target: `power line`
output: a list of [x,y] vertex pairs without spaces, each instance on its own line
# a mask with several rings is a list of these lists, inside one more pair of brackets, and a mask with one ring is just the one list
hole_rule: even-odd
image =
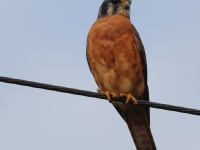
[[[31,81],[24,80],[11,78],[7,77],[0,76],[0,82],[1,82],[20,85],[25,86],[42,89],[54,91],[60,92],[67,93],[84,96],[97,98],[106,100],[106,96],[105,95],[89,91],[82,90],[71,88],[69,88],[61,86],[57,86],[49,84],[40,83]],[[173,111],[190,114],[196,115],[200,115],[200,110],[188,108],[177,106],[170,105],[158,103],[145,101],[146,100],[138,100],[138,105],[143,106],[166,110]],[[125,98],[115,98],[111,100],[125,103]]]

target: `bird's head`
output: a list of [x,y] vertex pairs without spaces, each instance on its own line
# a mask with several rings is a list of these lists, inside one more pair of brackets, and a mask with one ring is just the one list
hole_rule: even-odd
[[128,18],[130,18],[130,7],[132,0],[104,0],[104,1],[101,6],[99,10],[98,19],[101,18],[113,15],[115,15],[119,14],[124,16]]

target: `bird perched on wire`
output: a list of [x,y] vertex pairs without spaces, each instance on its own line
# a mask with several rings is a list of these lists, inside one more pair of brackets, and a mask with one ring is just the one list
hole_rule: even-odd
[[[89,66],[91,71],[98,86],[98,91],[106,95],[108,99],[114,106],[124,120],[127,124],[133,139],[138,150],[156,150],[156,146],[150,129],[150,121],[149,108],[139,106],[132,104],[127,104],[131,101],[137,105],[137,99],[141,99],[149,101],[149,94],[147,82],[147,65],[145,51],[142,42],[138,33],[134,26],[131,24],[130,17],[130,10],[131,0],[104,0],[99,10],[98,18],[89,31],[87,39],[86,53]],[[112,102],[111,99],[117,96],[124,97],[126,98],[126,104],[118,102]]]

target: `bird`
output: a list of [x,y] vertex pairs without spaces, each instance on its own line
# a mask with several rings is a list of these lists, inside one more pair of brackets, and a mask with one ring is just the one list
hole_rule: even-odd
[[[98,92],[106,95],[107,99],[111,102],[123,119],[126,122],[134,142],[137,150],[157,150],[150,128],[150,111],[148,107],[136,105],[137,103],[137,99],[141,99],[149,101],[149,91],[147,81],[147,64],[145,50],[138,32],[130,20],[130,8],[132,1],[130,0],[104,0],[100,7],[97,19],[91,27],[87,35],[86,54],[88,65],[98,87]],[[112,101],[112,99],[117,97],[122,97],[126,99],[126,103]]]

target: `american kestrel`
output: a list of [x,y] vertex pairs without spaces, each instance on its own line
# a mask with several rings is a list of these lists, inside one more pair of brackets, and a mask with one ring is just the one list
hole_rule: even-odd
[[141,99],[149,101],[149,94],[147,82],[147,65],[145,51],[142,42],[138,33],[134,26],[131,24],[130,17],[130,10],[131,0],[104,0],[99,10],[98,18],[89,31],[87,39],[87,51],[86,53],[89,66],[91,71],[98,86],[98,92],[106,94],[109,101],[111,97],[121,96],[122,97],[126,97],[127,103],[125,104],[118,102],[111,102],[124,120],[127,124],[133,139],[138,150],[156,150],[156,146],[150,129],[150,121],[149,108],[144,107],[131,104],[127,102],[132,101],[133,103],[137,103],[136,99]]

